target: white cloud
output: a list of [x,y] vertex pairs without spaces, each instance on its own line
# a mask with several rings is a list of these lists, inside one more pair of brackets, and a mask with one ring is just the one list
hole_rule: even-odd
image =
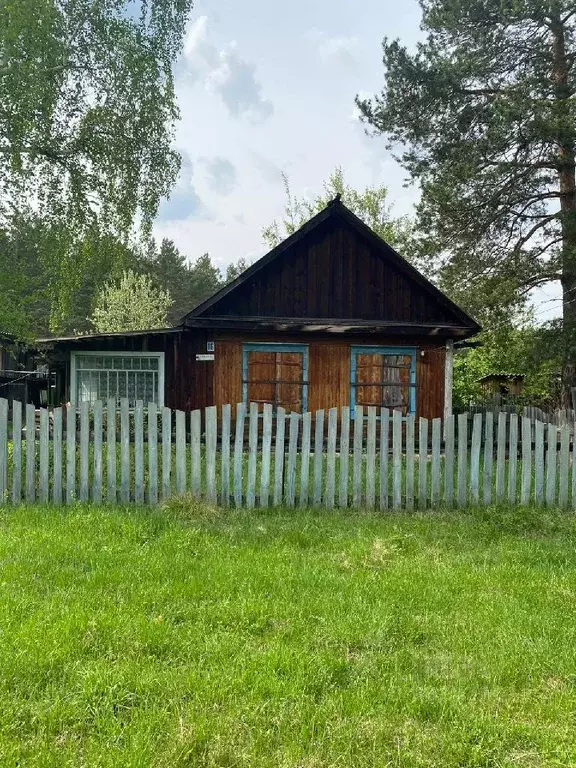
[[228,158],[218,156],[211,158],[200,158],[199,164],[204,167],[207,186],[212,191],[221,195],[227,195],[231,194],[235,187],[237,182],[237,172],[236,167]]
[[229,113],[235,118],[245,118],[254,122],[261,122],[273,114],[273,104],[262,95],[262,88],[255,74],[255,66],[242,57],[234,41],[220,50],[209,40],[207,16],[201,16],[188,28],[184,48],[184,55],[189,75],[194,79],[201,79],[209,92],[219,96]]
[[331,66],[336,65],[341,68],[350,71],[354,71],[358,69],[359,65],[358,55],[359,45],[359,40],[355,37],[336,36],[338,37],[322,37],[318,46],[318,51],[320,58],[324,64]]

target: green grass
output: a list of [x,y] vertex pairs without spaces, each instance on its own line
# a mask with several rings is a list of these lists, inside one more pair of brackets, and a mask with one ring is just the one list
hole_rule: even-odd
[[296,512],[218,513],[176,501],[163,512],[79,507],[65,509],[19,508],[3,512],[0,518],[0,766],[13,766],[161,766],[307,768],[383,766],[500,767],[572,766],[576,764],[576,518],[543,511],[496,509],[424,516]]

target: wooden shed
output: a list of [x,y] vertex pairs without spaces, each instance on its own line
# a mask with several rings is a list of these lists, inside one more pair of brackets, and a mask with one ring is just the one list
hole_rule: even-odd
[[52,369],[58,369],[59,400],[76,402],[114,397],[148,400],[185,410],[245,402],[271,403],[298,412],[350,405],[353,415],[357,405],[395,408],[429,418],[440,416],[451,408],[452,344],[478,333],[479,325],[425,278],[337,199],[223,289],[188,313],[177,328],[41,340]]

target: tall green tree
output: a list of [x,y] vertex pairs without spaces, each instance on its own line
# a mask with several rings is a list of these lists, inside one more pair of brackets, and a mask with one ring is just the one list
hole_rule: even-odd
[[185,24],[193,0],[137,0],[0,0],[0,228],[9,231],[30,200],[50,230],[52,247],[41,254],[47,266],[48,289],[56,298],[54,305],[59,308],[52,320],[53,327],[60,325],[78,274],[84,267],[81,243],[95,226],[101,233],[126,238],[135,220],[148,230],[161,197],[169,192],[179,170],[179,158],[171,145],[178,112],[175,99],[172,66],[182,46]]
[[170,294],[158,288],[150,276],[136,273],[132,270],[126,270],[119,280],[106,283],[97,295],[91,322],[96,331],[103,333],[164,328],[167,324],[167,314],[172,302]]
[[563,354],[565,393],[576,379],[576,7],[573,0],[420,0],[426,37],[413,53],[397,41],[384,40],[385,88],[375,99],[358,102],[366,122],[398,149],[401,161],[422,188],[418,227],[430,235],[429,252],[444,254],[440,277],[472,305],[490,304],[522,309],[521,298],[536,287],[559,280],[563,297]]

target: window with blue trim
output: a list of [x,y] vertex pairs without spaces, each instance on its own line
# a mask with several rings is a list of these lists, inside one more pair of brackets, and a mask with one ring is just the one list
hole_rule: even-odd
[[374,406],[378,408],[384,407],[401,411],[404,416],[415,413],[416,409],[416,348],[406,347],[384,347],[354,346],[351,351],[351,411],[353,415],[357,404],[366,407]]
[[276,408],[281,407],[290,412],[304,413],[307,409],[308,393],[308,346],[297,344],[265,343],[245,343],[243,348],[242,386],[244,402],[270,403]]

